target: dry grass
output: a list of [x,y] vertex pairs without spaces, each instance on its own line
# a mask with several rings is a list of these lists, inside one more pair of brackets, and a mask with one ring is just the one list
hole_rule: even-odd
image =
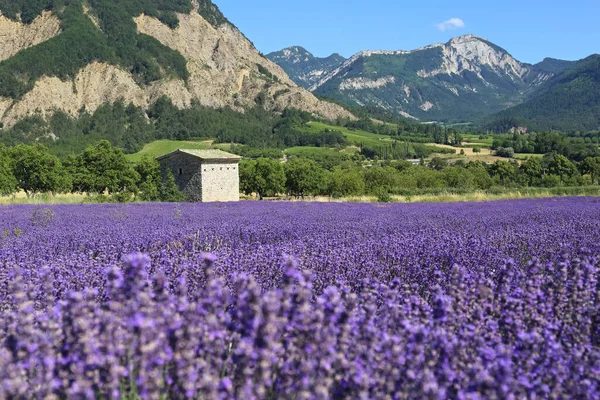
[[[518,190],[511,190],[495,194],[482,191],[476,191],[464,194],[448,193],[413,195],[406,196],[396,195],[391,196],[393,203],[408,203],[449,202],[478,202],[515,199],[590,196],[600,196],[600,186],[590,187],[573,188],[574,192],[567,191],[563,194],[558,194],[550,189],[537,188]],[[93,203],[92,198],[79,194],[60,194],[55,196],[44,194],[29,198],[22,192],[13,196],[7,197],[0,197],[0,205],[26,204],[41,205],[76,204]],[[265,201],[305,202],[354,203],[377,203],[377,197],[365,195],[339,198],[332,198],[325,196],[298,198],[280,197],[266,198]],[[241,195],[241,201],[259,201],[256,197]]]
[[82,204],[87,196],[79,194],[59,194],[55,195],[47,194],[39,194],[33,197],[27,197],[24,192],[20,192],[12,196],[0,197],[0,205],[25,204],[45,205],[60,204]]
[[[463,194],[450,193],[428,194],[407,196],[395,195],[391,196],[394,203],[417,203],[438,202],[442,203],[446,202],[450,203],[455,202],[479,202],[500,200],[536,198],[570,197],[585,196],[600,196],[600,188],[596,191],[590,191],[579,194],[558,195],[549,189],[535,189],[535,191],[519,190],[513,190],[495,194],[479,191]],[[294,202],[324,202],[341,203],[348,202],[377,203],[377,196],[359,196],[339,198],[331,198],[323,196],[317,197],[307,197],[304,199],[285,199]]]

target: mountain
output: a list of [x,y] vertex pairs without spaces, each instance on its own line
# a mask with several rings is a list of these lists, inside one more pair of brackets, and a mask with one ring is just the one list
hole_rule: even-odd
[[[410,51],[365,51],[358,53],[324,76],[309,88],[316,94],[354,105],[364,105],[377,106],[415,120],[460,122],[472,121],[520,103],[534,90],[570,64],[566,61],[547,59],[536,65],[521,63],[502,48],[482,38],[471,34],[455,38],[444,44],[436,44]],[[289,72],[289,61],[284,62],[273,58],[283,68]]]
[[267,58],[282,67],[292,80],[299,85],[307,89],[318,82],[323,77],[341,65],[347,59],[336,53],[324,58],[316,57],[305,49],[299,46],[293,46],[277,52],[273,52],[266,55]]
[[60,110],[75,118],[83,111],[92,112],[102,105],[120,100],[146,109],[163,96],[168,96],[178,108],[187,108],[194,102],[215,108],[228,107],[241,112],[258,104],[268,110],[282,111],[289,106],[320,115],[325,118],[352,117],[350,113],[337,105],[322,101],[290,80],[282,69],[261,55],[252,44],[219,10],[210,0],[129,0],[125,2],[116,0],[0,0],[0,122],[7,128],[29,115],[46,116]]
[[494,130],[498,127],[504,127],[503,131],[510,125],[519,125],[538,130],[587,130],[600,129],[600,54],[596,54],[573,64],[547,81],[532,92],[526,101],[489,118],[488,127]]

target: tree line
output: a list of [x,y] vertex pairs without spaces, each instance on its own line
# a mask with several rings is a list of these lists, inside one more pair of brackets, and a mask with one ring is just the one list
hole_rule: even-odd
[[63,161],[49,152],[48,148],[40,144],[28,145],[23,144],[8,148],[0,144],[0,194],[6,196],[11,195],[21,190],[29,197],[42,193],[84,193],[97,196],[98,201],[107,193],[111,199],[122,202],[131,200],[175,202],[185,200],[185,196],[177,188],[173,175],[169,172],[162,174],[158,162],[146,155],[140,162],[133,164],[127,160],[122,149],[114,147],[107,141],[103,140],[86,148],[82,153],[69,157]]
[[496,151],[497,156],[512,158],[515,153],[538,154],[558,153],[574,161],[581,162],[587,158],[600,156],[600,149],[598,145],[600,137],[594,130],[586,134],[574,133],[568,135],[551,132],[538,133],[534,133],[526,135],[517,134],[507,135],[499,135],[494,138],[491,148]]
[[[321,195],[335,197],[374,195],[383,200],[392,194],[417,194],[449,189],[463,192],[500,188],[576,186],[600,183],[600,157],[589,157],[577,164],[559,153],[550,153],[541,158],[530,157],[521,164],[513,160],[500,160],[490,165],[479,162],[449,164],[442,158],[433,158],[428,164],[414,165],[407,161],[385,161],[365,168],[362,162],[350,158],[322,159],[315,160],[304,157],[290,157],[286,162],[273,158],[243,159],[240,165],[240,190],[247,194],[255,193],[261,198],[284,194],[297,197]],[[185,196],[178,190],[172,173],[161,174],[158,161],[145,155],[138,163],[131,163],[126,159],[124,151],[104,140],[91,145],[79,154],[70,156],[62,161],[41,144],[7,147],[0,145],[0,194],[6,196],[21,190],[31,197],[39,193],[84,193],[101,198],[107,194],[115,201],[185,201]]]
[[260,199],[284,194],[297,197],[316,196],[344,197],[349,196],[374,195],[386,200],[390,194],[416,194],[447,190],[466,192],[478,190],[487,190],[497,187],[509,188],[536,187],[580,186],[600,183],[600,157],[589,157],[577,165],[564,156],[557,153],[552,153],[540,158],[530,157],[521,164],[514,160],[499,160],[492,164],[486,164],[478,161],[466,163],[460,161],[452,165],[440,158],[434,158],[428,164],[414,165],[408,161],[386,162],[368,167],[354,161],[342,161],[328,168],[316,161],[306,158],[294,157],[283,163],[275,159],[262,158],[243,160],[240,165],[241,191],[248,195],[256,193]]

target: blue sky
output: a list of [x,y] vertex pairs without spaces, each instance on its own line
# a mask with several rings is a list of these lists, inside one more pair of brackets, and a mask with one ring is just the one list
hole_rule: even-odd
[[347,57],[361,50],[372,49],[409,50],[425,45],[446,41],[452,37],[468,33],[472,33],[486,38],[507,50],[520,61],[535,63],[547,57],[575,60],[600,52],[600,0],[519,0],[465,0],[447,1],[435,0],[423,1],[381,0],[213,0],[223,12],[264,54],[293,45],[300,45],[318,56],[327,56],[336,51]]

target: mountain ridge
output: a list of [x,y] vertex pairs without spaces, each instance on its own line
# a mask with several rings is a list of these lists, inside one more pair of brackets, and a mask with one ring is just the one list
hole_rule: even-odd
[[[445,43],[437,43],[410,50],[365,50],[357,53],[337,66],[308,88],[318,95],[355,105],[377,106],[412,119],[424,121],[465,122],[478,119],[483,115],[489,115],[520,103],[536,88],[568,66],[573,62],[548,58],[537,64],[522,63],[513,57],[507,50],[478,35],[468,34],[453,38]],[[282,68],[287,69],[282,63]]]
[[488,127],[493,130],[497,127],[505,128],[520,125],[539,130],[587,130],[600,129],[600,54],[594,54],[584,59],[580,60],[546,81],[522,103],[502,111],[488,118]]
[[283,68],[293,81],[299,85],[307,89],[320,79],[320,77],[328,73],[335,67],[347,59],[338,53],[334,53],[327,57],[317,57],[301,46],[291,46],[277,52],[273,52],[266,55],[267,58]]

